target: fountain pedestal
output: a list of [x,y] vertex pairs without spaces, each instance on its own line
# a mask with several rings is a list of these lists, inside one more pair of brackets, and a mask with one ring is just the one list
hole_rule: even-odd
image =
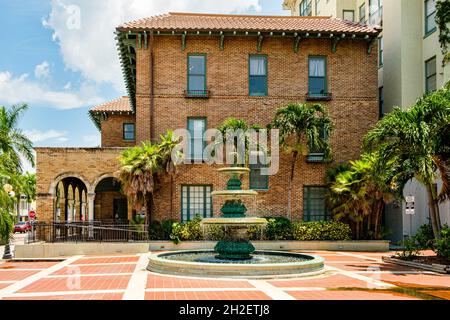
[[247,168],[239,167],[235,168],[228,168],[218,170],[231,176],[227,184],[227,190],[213,192],[211,196],[216,197],[221,196],[227,198],[221,210],[222,216],[218,218],[202,219],[202,225],[220,225],[225,227],[225,237],[215,245],[216,258],[226,260],[246,260],[252,258],[251,254],[255,251],[255,248],[249,240],[248,233],[249,227],[253,225],[266,225],[268,220],[260,218],[246,218],[247,209],[242,202],[243,197],[256,196],[257,192],[250,190],[241,190],[242,183],[239,177],[242,174],[247,174],[251,171]]

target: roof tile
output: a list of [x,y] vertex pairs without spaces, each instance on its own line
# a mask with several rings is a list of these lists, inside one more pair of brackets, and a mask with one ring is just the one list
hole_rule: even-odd
[[281,32],[326,32],[368,34],[372,34],[376,35],[380,32],[380,28],[369,26],[332,17],[322,17],[262,16],[240,15],[208,14],[182,13],[169,13],[125,23],[117,28],[120,31],[141,31],[145,30],[164,31],[254,31]]
[[92,109],[91,108],[91,112],[132,112],[132,108],[130,102],[130,100],[128,96],[123,96],[115,100],[107,102],[103,104],[97,106]]

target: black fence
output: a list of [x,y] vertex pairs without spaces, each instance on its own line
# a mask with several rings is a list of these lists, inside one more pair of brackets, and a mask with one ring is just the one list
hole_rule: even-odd
[[143,242],[149,240],[148,227],[143,225],[122,224],[118,222],[95,222],[61,222],[39,223],[34,223],[31,232],[28,233],[26,240],[27,243],[45,242],[54,243],[67,243],[90,242]]

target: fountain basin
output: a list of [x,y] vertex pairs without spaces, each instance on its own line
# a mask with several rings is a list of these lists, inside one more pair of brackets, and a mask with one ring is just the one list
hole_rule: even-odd
[[223,197],[233,199],[238,199],[244,197],[254,197],[258,195],[259,194],[255,191],[251,190],[225,190],[221,191],[213,191],[210,196],[217,197]]
[[275,278],[279,276],[298,277],[316,275],[324,272],[324,259],[318,256],[295,253],[268,251],[257,251],[253,253],[251,260],[240,260],[216,259],[216,252],[211,250],[197,250],[195,251],[182,251],[167,253],[150,254],[147,270],[158,273],[200,277],[204,277],[253,278]]
[[219,218],[206,218],[201,221],[201,224],[206,225],[216,225],[237,226],[259,225],[265,225],[267,224],[267,220],[263,218],[256,218],[251,217],[245,218],[223,218],[217,217]]

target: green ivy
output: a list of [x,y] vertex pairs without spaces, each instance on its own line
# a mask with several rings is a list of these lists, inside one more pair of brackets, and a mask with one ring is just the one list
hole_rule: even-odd
[[436,4],[436,22],[439,29],[439,40],[442,50],[444,56],[443,65],[445,66],[450,60],[450,53],[448,50],[450,46],[450,30],[448,26],[450,23],[450,1],[446,0],[438,0]]

